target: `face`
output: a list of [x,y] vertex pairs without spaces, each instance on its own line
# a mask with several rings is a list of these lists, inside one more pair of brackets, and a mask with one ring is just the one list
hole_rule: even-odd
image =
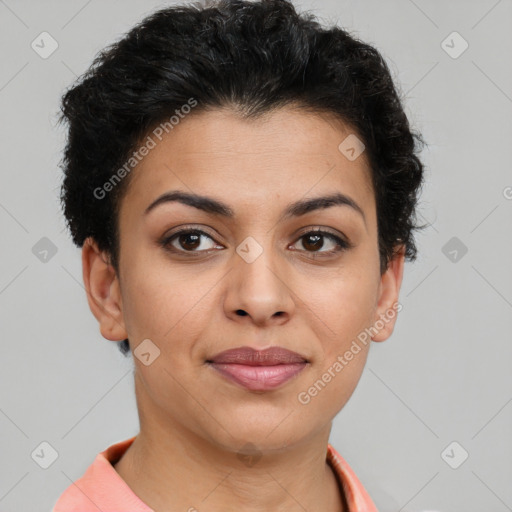
[[[396,303],[402,276],[403,254],[394,260],[385,274],[380,274],[375,200],[365,153],[351,161],[337,147],[352,131],[337,120],[284,108],[258,120],[243,120],[229,110],[192,114],[161,139],[136,167],[119,212],[120,248],[120,276],[115,276],[93,246],[84,246],[83,263],[90,304],[104,337],[113,340],[128,338],[135,353],[137,399],[142,429],[169,423],[234,452],[250,440],[264,450],[300,442],[327,427],[350,397],[363,371],[371,339],[360,335],[390,311]],[[293,377],[270,389],[247,387],[223,375],[209,363],[217,353],[242,346],[262,350],[275,345],[297,353],[307,360]],[[373,341],[382,341],[391,334],[397,312],[374,334]],[[161,196],[176,192],[210,199],[199,201],[164,200]],[[336,195],[342,200],[315,202],[318,198]]]

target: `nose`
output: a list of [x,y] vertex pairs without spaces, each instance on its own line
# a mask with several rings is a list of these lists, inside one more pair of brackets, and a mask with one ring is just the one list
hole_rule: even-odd
[[293,313],[295,306],[293,295],[289,281],[289,274],[286,270],[284,265],[278,265],[279,260],[278,256],[272,256],[270,249],[265,249],[254,261],[248,262],[237,253],[233,254],[232,268],[227,277],[227,289],[224,301],[224,307],[226,315],[235,321],[251,323],[261,327],[267,325],[279,325],[287,322]]

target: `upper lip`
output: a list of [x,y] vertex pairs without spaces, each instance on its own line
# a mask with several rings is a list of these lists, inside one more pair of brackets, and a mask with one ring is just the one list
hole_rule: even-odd
[[254,366],[269,366],[281,364],[308,363],[307,359],[300,354],[278,346],[273,346],[264,350],[259,350],[246,346],[233,349],[226,350],[216,355],[207,361],[219,364],[240,364]]

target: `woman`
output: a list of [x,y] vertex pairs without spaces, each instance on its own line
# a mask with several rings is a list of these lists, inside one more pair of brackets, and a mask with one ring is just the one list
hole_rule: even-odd
[[300,15],[286,0],[222,1],[205,5],[176,6],[160,10],[138,24],[124,38],[101,53],[85,76],[64,95],[62,109],[70,130],[64,156],[63,209],[74,241],[82,250],[83,275],[90,307],[105,338],[117,342],[124,354],[133,353],[140,434],[101,451],[84,475],[63,492],[53,512],[131,511],[377,511],[375,505],[346,461],[328,442],[333,419],[348,401],[363,371],[371,341],[384,341],[391,335],[398,310],[404,260],[417,257],[413,235],[416,204],[424,168],[416,154],[421,137],[411,131],[387,66],[378,51],[336,27],[322,28],[311,15]]

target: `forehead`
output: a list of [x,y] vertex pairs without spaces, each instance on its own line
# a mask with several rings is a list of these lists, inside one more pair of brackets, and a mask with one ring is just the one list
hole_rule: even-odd
[[219,110],[196,112],[188,115],[171,128],[150,131],[142,142],[152,147],[132,171],[131,182],[121,206],[121,213],[129,203],[131,212],[144,210],[157,196],[169,190],[180,190],[220,197],[233,204],[250,204],[263,206],[272,197],[300,197],[332,192],[334,188],[350,195],[359,203],[370,207],[373,202],[370,168],[364,151],[356,160],[349,160],[339,148],[344,140],[355,135],[351,128],[333,116],[283,108],[256,119],[244,119],[231,110]]

